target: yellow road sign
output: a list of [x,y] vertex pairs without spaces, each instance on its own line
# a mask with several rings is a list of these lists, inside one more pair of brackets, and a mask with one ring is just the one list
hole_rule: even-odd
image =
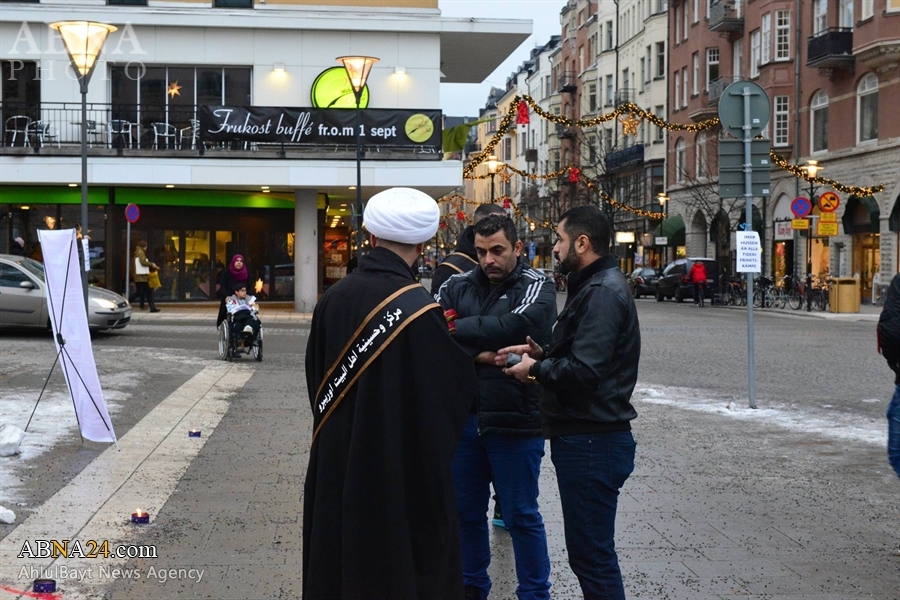
[[805,230],[809,229],[809,219],[791,219],[791,228],[794,230]]
[[834,236],[838,235],[838,223],[822,222],[820,221],[817,225],[817,236]]
[[833,212],[825,212],[820,214],[820,222],[827,223],[837,223],[837,214]]

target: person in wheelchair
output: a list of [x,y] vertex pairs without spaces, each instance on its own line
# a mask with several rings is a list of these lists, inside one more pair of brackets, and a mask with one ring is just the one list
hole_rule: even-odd
[[245,335],[254,339],[259,335],[260,329],[259,311],[255,296],[249,295],[245,284],[239,284],[232,295],[226,298],[226,309],[231,318],[232,330],[236,338]]

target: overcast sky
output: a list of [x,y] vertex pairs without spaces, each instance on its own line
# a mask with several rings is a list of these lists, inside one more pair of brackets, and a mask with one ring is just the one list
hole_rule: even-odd
[[544,45],[552,35],[560,35],[559,13],[567,0],[438,0],[443,16],[462,17],[524,19],[533,21],[532,35],[481,84],[441,84],[441,108],[446,116],[477,116],[479,109],[484,107],[491,86],[504,88],[507,77],[521,65],[529,56],[532,48]]

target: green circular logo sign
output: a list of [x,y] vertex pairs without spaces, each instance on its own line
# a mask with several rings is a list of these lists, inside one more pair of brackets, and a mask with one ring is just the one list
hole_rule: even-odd
[[[345,68],[342,65],[328,69],[319,74],[312,86],[311,93],[311,100],[314,108],[356,108],[354,92]],[[367,84],[362,90],[359,107],[367,108],[369,97]]]

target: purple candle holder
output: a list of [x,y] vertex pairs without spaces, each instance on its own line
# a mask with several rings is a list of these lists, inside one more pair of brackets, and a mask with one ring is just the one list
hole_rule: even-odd
[[149,514],[141,509],[137,509],[136,513],[132,513],[131,520],[132,524],[145,524],[149,523]]
[[36,579],[33,583],[33,593],[51,593],[56,592],[56,581],[53,579]]

